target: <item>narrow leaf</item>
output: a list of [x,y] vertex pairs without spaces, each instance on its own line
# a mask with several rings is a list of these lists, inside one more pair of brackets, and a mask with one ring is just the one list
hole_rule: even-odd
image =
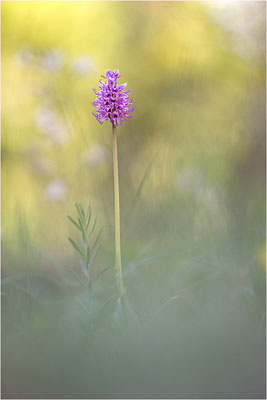
[[68,239],[74,248],[78,253],[84,257],[84,254],[75,242],[74,240],[69,237]]
[[67,215],[68,219],[81,231],[81,229],[79,225],[77,223],[71,216]]
[[91,208],[89,203],[87,212],[86,217],[86,229],[87,231],[90,222],[91,216]]
[[84,282],[82,282],[82,281],[76,273],[72,270],[71,271],[71,272],[74,277],[80,285],[85,286]]
[[95,277],[95,281],[100,278],[100,276],[104,273],[109,269],[112,267],[110,266],[109,266],[105,268]]
[[80,260],[80,264],[83,272],[86,277],[88,278],[88,272],[83,261],[84,260]]
[[76,207],[79,217],[80,215],[80,217],[82,221],[83,217],[82,213],[80,209],[80,206],[76,201],[75,206]]
[[83,229],[83,225],[82,220],[79,215],[78,218],[79,226],[81,227],[81,231]]
[[85,220],[85,214],[83,208],[83,207],[79,202],[79,207],[81,211],[83,217]]
[[91,230],[88,235],[87,238],[89,238],[93,231],[95,227],[97,218],[96,216],[94,222],[92,229],[91,227]]
[[82,235],[84,242],[86,240],[85,236],[84,223],[83,225],[82,221],[80,217],[78,217],[79,224],[81,229],[80,229],[82,233]]
[[97,252],[101,245],[101,242],[99,245],[94,252],[94,253],[91,258],[90,262],[88,266],[88,270],[90,268],[97,253]]

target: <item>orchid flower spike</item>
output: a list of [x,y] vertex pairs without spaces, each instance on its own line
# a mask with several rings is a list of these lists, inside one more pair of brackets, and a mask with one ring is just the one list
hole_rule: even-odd
[[[116,80],[120,77],[119,70],[113,70],[105,69],[105,75],[101,75],[99,90],[93,89],[94,92],[97,96],[95,100],[92,104],[96,109],[96,113],[92,113],[96,118],[100,124],[103,124],[104,120],[110,121],[114,126],[118,126],[129,118],[131,118],[131,113],[135,110],[132,108],[130,108],[132,104],[132,99],[129,98],[130,90],[125,91],[127,83],[119,85]],[[103,79],[108,80],[103,82]]]

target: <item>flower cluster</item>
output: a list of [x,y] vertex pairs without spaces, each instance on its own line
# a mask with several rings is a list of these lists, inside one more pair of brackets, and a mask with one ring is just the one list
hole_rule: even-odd
[[132,101],[129,97],[130,90],[126,91],[125,90],[127,83],[118,85],[117,80],[120,76],[119,71],[106,69],[105,71],[105,75],[101,75],[102,78],[107,79],[107,83],[100,78],[100,90],[93,89],[93,90],[97,97],[95,101],[92,103],[95,108],[96,106],[96,115],[94,112],[93,114],[102,125],[104,120],[110,120],[115,126],[119,125],[124,121],[131,117],[130,113],[135,109],[128,109],[132,105]]

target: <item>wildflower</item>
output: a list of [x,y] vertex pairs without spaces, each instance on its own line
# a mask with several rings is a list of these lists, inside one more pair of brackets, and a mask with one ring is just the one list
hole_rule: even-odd
[[74,59],[72,63],[72,68],[75,73],[81,76],[85,75],[89,72],[93,70],[94,64],[93,60],[89,57],[85,55],[84,56],[80,56]]
[[108,155],[107,151],[105,147],[100,145],[96,145],[94,146],[93,146],[86,151],[83,156],[83,162],[90,165],[92,167],[94,167],[102,164],[105,163],[108,157]]
[[53,181],[46,187],[45,194],[48,199],[52,201],[56,201],[60,200],[64,197],[66,190],[64,183],[65,182],[63,182],[59,180],[54,180],[56,181]]
[[29,65],[33,58],[33,53],[31,49],[27,47],[23,47],[17,52],[16,56],[16,60],[17,60],[24,66],[25,66]]
[[117,139],[117,126],[131,117],[130,113],[132,113],[134,109],[129,108],[132,104],[132,99],[129,99],[129,95],[130,91],[124,91],[128,83],[118,85],[117,80],[120,76],[119,71],[106,69],[105,74],[100,76],[108,81],[106,83],[100,78],[100,90],[98,91],[94,89],[93,90],[97,97],[95,101],[91,104],[96,107],[97,112],[93,114],[102,125],[104,120],[110,121],[112,125],[113,151],[113,163],[114,185],[114,199],[115,251],[115,271],[119,297],[118,304],[126,315],[127,309],[126,294],[123,280],[121,256],[120,229],[120,216],[119,183],[118,158]]
[[132,105],[132,101],[129,97],[130,90],[126,91],[125,90],[127,83],[122,84],[118,86],[117,79],[120,78],[119,71],[106,69],[105,71],[105,75],[101,75],[102,78],[107,79],[107,83],[100,78],[100,90],[93,89],[93,90],[97,97],[95,101],[92,103],[95,108],[96,106],[96,113],[93,114],[101,125],[105,119],[110,121],[114,126],[118,126],[124,121],[131,117],[130,113],[132,113],[134,109],[128,109]]
[[58,144],[62,144],[68,140],[68,132],[66,124],[61,121],[56,113],[50,109],[45,107],[41,107],[37,109],[36,116],[36,122],[39,129],[46,135],[50,138],[53,143]]
[[53,72],[58,70],[63,67],[64,62],[64,58],[63,53],[59,50],[49,50],[51,51],[47,51],[43,56],[40,61],[41,66],[48,72]]

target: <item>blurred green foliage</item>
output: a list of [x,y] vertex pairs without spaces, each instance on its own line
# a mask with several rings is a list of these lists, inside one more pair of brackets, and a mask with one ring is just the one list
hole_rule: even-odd
[[[107,397],[195,397],[237,396],[260,397],[264,392],[265,242],[265,125],[266,121],[265,52],[265,2],[88,2],[2,1],[2,232],[3,334],[5,370],[4,393],[8,397],[38,396]],[[132,93],[134,109],[133,117],[118,130],[123,266],[128,297],[140,320],[145,323],[144,333],[143,356],[137,360],[136,343],[124,341],[113,326],[112,305],[104,305],[110,295],[115,303],[113,262],[114,254],[113,192],[111,126],[107,122],[101,127],[92,115],[93,90],[105,68],[118,68]],[[85,303],[82,290],[70,274],[72,269],[80,273],[76,255],[67,238],[76,235],[66,216],[71,213],[76,201],[91,205],[102,229],[102,246],[93,266],[95,278],[104,269],[109,267],[96,286],[96,309],[102,299],[101,323],[90,321],[81,310]],[[62,380],[54,381],[53,372],[64,365]],[[137,374],[139,363],[145,366],[143,372],[148,374],[147,382]],[[109,330],[115,341],[97,341]],[[112,366],[112,357],[122,351],[122,358]],[[93,352],[94,366],[84,349],[84,345]],[[135,358],[128,372],[124,367],[133,354]],[[117,382],[118,370],[123,376],[123,384]],[[15,389],[10,370],[18,383]],[[51,354],[55,364],[50,373]],[[60,336],[67,331],[63,344]],[[43,366],[38,357],[46,359]]]

